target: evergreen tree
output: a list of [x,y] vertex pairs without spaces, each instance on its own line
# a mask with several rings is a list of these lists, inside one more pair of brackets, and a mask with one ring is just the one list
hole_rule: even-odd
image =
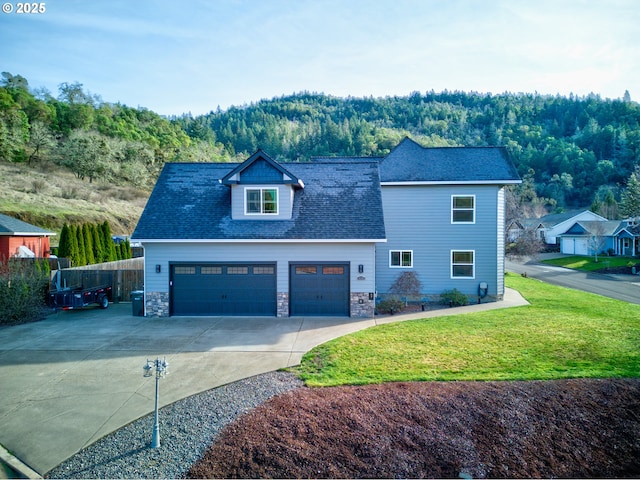
[[638,178],[640,175],[640,168],[636,168],[636,172],[632,173],[629,178],[626,187],[621,195],[620,210],[621,214],[626,218],[640,218],[640,182]]
[[84,240],[85,251],[86,263],[89,265],[96,263],[94,254],[93,241],[93,237],[92,230],[90,224],[85,223],[82,227],[83,236]]
[[69,253],[68,257],[71,261],[73,266],[80,266],[79,259],[79,251],[75,226],[71,225],[69,227]]
[[58,254],[57,256],[60,258],[70,258],[70,237],[69,226],[65,223],[62,228],[59,239]]
[[131,245],[129,239],[127,238],[124,243],[125,245],[125,259],[130,259],[133,257],[132,252]]
[[93,239],[93,250],[94,258],[96,263],[102,263],[105,256],[104,248],[102,238],[101,230],[98,224],[90,224],[89,225]]
[[83,229],[81,225],[75,226],[75,234],[77,242],[77,261],[76,266],[83,266],[87,264],[85,250],[85,243],[83,233]]
[[106,221],[104,221],[101,227],[102,231],[102,237],[105,253],[105,261],[113,261],[117,260],[117,256],[114,242],[112,236],[109,223]]

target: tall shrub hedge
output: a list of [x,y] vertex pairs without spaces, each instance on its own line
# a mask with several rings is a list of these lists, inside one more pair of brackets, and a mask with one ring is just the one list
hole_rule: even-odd
[[32,262],[28,261],[10,260],[6,262],[0,262],[0,325],[12,325],[42,320],[46,314],[46,296],[48,292],[49,278],[49,265],[47,261],[36,260]]

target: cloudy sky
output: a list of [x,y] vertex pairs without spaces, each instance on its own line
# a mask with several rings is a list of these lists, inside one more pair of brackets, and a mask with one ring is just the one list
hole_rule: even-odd
[[80,82],[88,92],[100,95],[104,101],[148,108],[163,115],[198,114],[301,91],[320,92],[340,96],[386,96],[445,89],[496,93],[515,92],[586,95],[593,92],[608,98],[621,98],[627,89],[636,102],[640,97],[640,3],[636,0],[50,0],[43,2],[44,13],[17,13],[19,2],[0,0],[0,70],[24,76],[32,88],[46,88],[56,97],[60,82]]

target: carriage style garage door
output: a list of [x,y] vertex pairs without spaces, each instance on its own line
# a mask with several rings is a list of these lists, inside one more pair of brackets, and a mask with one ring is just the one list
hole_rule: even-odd
[[171,314],[178,316],[218,316],[223,315],[254,316],[276,316],[276,264],[233,264],[207,263],[205,264],[171,264]]
[[308,315],[329,316],[349,316],[349,264],[324,264],[306,263],[304,264],[290,264],[290,316]]

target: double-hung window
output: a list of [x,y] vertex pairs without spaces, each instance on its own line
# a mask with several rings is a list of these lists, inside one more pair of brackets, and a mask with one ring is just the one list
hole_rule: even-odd
[[475,223],[475,195],[468,195],[464,196],[460,195],[452,195],[451,223],[462,223],[471,224]]
[[245,188],[245,213],[249,215],[278,215],[278,190],[275,188]]
[[413,251],[409,250],[390,250],[390,267],[395,268],[413,268]]
[[475,252],[472,250],[455,251],[451,250],[451,278],[475,278]]

